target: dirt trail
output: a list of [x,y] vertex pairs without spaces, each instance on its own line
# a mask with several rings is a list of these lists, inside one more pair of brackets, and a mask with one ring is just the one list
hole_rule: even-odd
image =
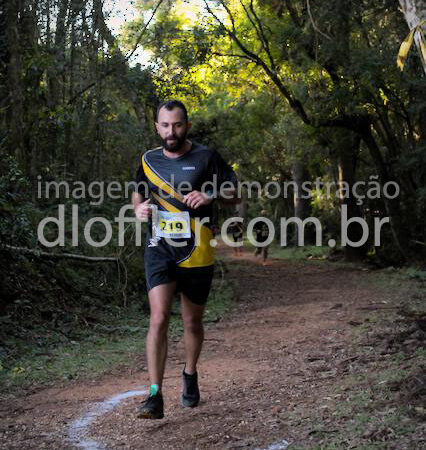
[[[90,427],[90,439],[102,443],[103,447],[88,443],[85,449],[188,449],[265,448],[284,439],[293,444],[303,445],[312,441],[312,419],[321,419],[324,428],[333,428],[333,399],[329,389],[347,370],[351,360],[351,337],[354,326],[364,320],[370,312],[360,309],[367,304],[382,302],[384,295],[359,281],[366,275],[362,270],[336,267],[329,263],[306,264],[274,259],[265,268],[248,253],[234,258],[229,251],[221,249],[228,261],[229,271],[226,275],[233,281],[238,305],[232,314],[215,324],[209,324],[199,369],[202,401],[198,409],[184,409],[180,406],[181,374],[183,358],[182,341],[171,343],[165,381],[165,419],[158,421],[143,421],[135,418],[135,410],[142,397],[130,397],[94,420]],[[73,449],[77,447],[66,440],[72,422],[81,417],[91,404],[133,389],[146,389],[148,382],[146,371],[51,388],[1,405],[0,449]]]

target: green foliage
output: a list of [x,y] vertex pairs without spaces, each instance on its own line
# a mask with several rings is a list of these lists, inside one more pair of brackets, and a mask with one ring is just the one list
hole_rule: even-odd
[[[47,321],[39,324],[35,323],[27,336],[19,336],[13,333],[2,339],[0,349],[0,391],[4,392],[12,390],[51,384],[56,381],[93,378],[105,373],[109,373],[119,367],[138,367],[144,351],[144,343],[149,323],[149,315],[145,306],[147,302],[146,296],[141,296],[138,301],[124,308],[120,306],[106,303],[92,306],[81,304],[79,309],[72,313],[82,315],[68,323],[61,323],[61,327],[57,328]],[[219,321],[233,306],[231,287],[219,278],[214,279],[205,314],[206,323]],[[183,330],[182,323],[179,313],[179,303],[175,303],[170,325],[170,339],[181,335]],[[0,323],[7,325],[7,321],[3,318]]]
[[[0,44],[8,43],[15,58],[6,59],[0,70],[0,170],[0,242],[34,249],[38,247],[36,232],[40,219],[57,214],[58,202],[66,205],[66,221],[70,221],[71,201],[63,198],[54,200],[36,199],[37,174],[44,181],[128,181],[133,177],[140,153],[156,144],[152,121],[159,99],[177,97],[187,104],[193,124],[192,137],[220,151],[228,162],[237,166],[241,180],[291,182],[295,163],[303,161],[310,180],[320,176],[324,182],[338,180],[341,157],[350,155],[354,181],[366,181],[372,175],[399,182],[401,195],[393,204],[378,200],[365,201],[359,212],[369,222],[392,213],[399,227],[383,229],[382,246],[369,252],[378,265],[401,264],[401,245],[409,261],[423,259],[426,238],[424,224],[426,216],[425,79],[415,51],[410,53],[401,75],[394,60],[408,29],[395,1],[386,0],[310,2],[311,16],[304,2],[248,1],[206,2],[212,9],[211,13],[189,1],[164,1],[151,25],[143,32],[156,1],[136,1],[140,17],[126,24],[119,39],[110,34],[99,5],[54,2],[29,10],[17,2],[18,13],[0,30]],[[6,354],[15,342],[28,341],[30,347],[41,338],[44,325],[59,343],[62,333],[68,336],[74,328],[86,327],[89,335],[98,326],[122,327],[108,323],[109,307],[120,309],[125,302],[132,309],[145,293],[142,250],[134,246],[134,226],[126,228],[126,247],[117,247],[118,228],[114,222],[112,243],[101,249],[94,249],[81,240],[77,250],[70,245],[70,233],[67,229],[65,251],[93,256],[118,255],[122,262],[119,270],[115,265],[94,267],[65,260],[57,262],[1,248],[1,338],[11,336]],[[327,200],[315,191],[311,203],[312,214],[319,218],[326,232],[334,236],[339,227],[339,201],[334,194]],[[247,210],[250,218],[265,208],[273,219],[294,215],[293,191],[286,198],[250,200]],[[95,205],[79,200],[79,234],[90,217],[100,215],[112,220],[127,198]],[[128,66],[125,59],[137,43],[152,54],[149,64]],[[285,258],[322,257],[328,249],[285,251]],[[362,140],[359,149],[343,148],[344,134],[353,133]],[[21,376],[27,364],[6,367],[17,377]],[[103,238],[103,226],[92,227],[95,240]],[[20,345],[16,345],[17,353],[6,357],[19,360]],[[8,42],[11,33],[19,35],[16,41]],[[56,232],[54,226],[46,231],[53,238]]]
[[0,160],[0,209],[1,213],[0,220],[0,243],[6,242],[11,245],[19,243],[31,242],[34,238],[35,234],[34,230],[31,226],[32,206],[30,202],[31,194],[31,184],[19,168],[16,160],[11,156],[7,156]]
[[[142,250],[134,244],[134,228],[126,229],[125,247],[118,247],[118,229],[114,222],[114,238],[106,248],[95,249],[86,244],[81,237],[78,250],[71,245],[71,236],[67,231],[64,248],[49,251],[56,252],[82,253],[87,256],[118,255],[121,259],[121,265],[81,263],[66,259],[55,261],[33,254],[25,254],[18,250],[5,248],[3,244],[43,251],[48,253],[49,249],[38,247],[36,232],[39,221],[44,217],[57,215],[57,204],[63,202],[67,211],[66,224],[71,223],[71,201],[63,199],[42,203],[36,208],[31,200],[32,192],[31,184],[18,168],[16,161],[11,157],[1,160],[2,174],[0,181],[1,198],[0,239],[0,268],[2,275],[0,290],[0,357],[2,364],[2,371],[17,379],[29,371],[28,380],[50,374],[43,362],[35,361],[36,367],[29,368],[27,363],[17,362],[39,352],[53,353],[55,358],[62,357],[53,348],[70,345],[65,352],[75,354],[73,365],[75,372],[81,360],[77,361],[78,351],[72,341],[79,342],[82,336],[91,336],[97,329],[126,314],[128,304],[130,308],[139,307],[142,316],[148,307],[141,307],[141,299],[145,296]],[[125,201],[107,202],[96,208],[84,201],[79,204],[80,230],[93,214],[113,219]],[[103,238],[104,230],[93,227],[93,239],[98,240]],[[46,228],[47,240],[56,238],[57,228]],[[71,362],[63,357],[65,365]]]
[[[343,129],[346,133],[355,131],[362,139],[359,151],[353,151],[352,163],[356,170],[354,182],[379,173],[383,185],[388,179],[395,179],[401,187],[400,197],[390,206],[387,201],[367,202],[361,209],[369,221],[373,219],[371,210],[384,217],[391,208],[402,221],[391,221],[392,230],[386,240],[388,248],[381,253],[387,261],[401,260],[401,245],[406,256],[415,257],[424,246],[424,230],[421,225],[425,216],[423,192],[426,181],[424,167],[424,103],[425,81],[421,74],[421,66],[409,61],[407,70],[402,77],[395,63],[395,56],[406,30],[406,25],[396,3],[382,2],[353,3],[336,1],[310,5],[310,11],[293,1],[279,7],[275,1],[219,2],[198,16],[191,27],[185,19],[179,2],[157,19],[156,30],[167,40],[168,46],[152,44],[150,48],[161,63],[158,67],[161,79],[189,104],[195,113],[195,123],[210,143],[218,148],[226,148],[241,168],[241,176],[263,181],[280,178],[291,178],[291,162],[301,158],[313,173],[324,178],[331,172],[336,174],[340,156],[348,151],[335,136]],[[338,202],[334,202],[334,212],[320,210],[321,204],[314,204],[317,214],[334,228]],[[307,127],[302,121],[301,107],[312,126],[321,122],[336,123],[337,127]],[[373,129],[370,141],[366,137],[367,127]],[[178,80],[172,77],[177,73],[186,74]],[[197,60],[197,48],[204,55]],[[259,117],[260,107],[265,113]]]
[[268,254],[272,257],[298,261],[301,260],[325,260],[331,250],[327,247],[306,246],[300,247],[289,247],[285,248],[277,245],[272,245]]

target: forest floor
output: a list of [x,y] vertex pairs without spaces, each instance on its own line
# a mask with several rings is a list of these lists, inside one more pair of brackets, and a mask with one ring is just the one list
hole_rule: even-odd
[[[407,304],[423,301],[425,282],[421,280],[402,280],[390,271],[371,271],[367,268],[320,261],[294,261],[272,258],[265,267],[247,251],[236,258],[228,249],[220,248],[220,254],[226,262],[226,276],[233,284],[236,305],[231,313],[216,323],[207,324],[205,344],[198,369],[202,400],[198,408],[186,409],[180,406],[181,378],[184,356],[182,339],[175,339],[170,343],[164,388],[165,418],[156,422],[136,419],[136,409],[143,397],[136,391],[148,389],[148,377],[142,354],[137,370],[116,371],[96,379],[58,384],[51,388],[10,395],[0,403],[0,449],[62,449],[110,450],[119,449],[276,449],[332,449],[415,449],[425,448],[425,366],[424,333],[407,311]],[[126,398],[119,402],[119,394]]]

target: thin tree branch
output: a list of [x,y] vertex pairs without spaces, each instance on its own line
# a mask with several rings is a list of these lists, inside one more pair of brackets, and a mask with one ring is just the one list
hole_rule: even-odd
[[[145,25],[138,37],[138,38],[133,48],[129,54],[123,55],[122,62],[126,63],[136,51],[149,25],[153,19],[159,7],[160,7],[164,0],[159,0],[152,13],[148,21]],[[96,80],[90,83],[73,95],[73,97],[68,101],[68,105],[73,103],[82,95],[87,91],[93,87],[100,81],[112,74],[113,74],[116,69],[115,67],[108,70],[101,75],[98,80]]]
[[[246,56],[246,59],[249,59],[262,68],[276,86],[280,92],[288,102],[290,106],[305,124],[317,127],[336,127],[349,129],[361,133],[371,122],[371,116],[368,114],[353,114],[355,115],[340,114],[336,117],[328,119],[317,119],[309,117],[306,112],[302,103],[296,98],[294,98],[288,87],[284,84],[279,75],[268,66],[263,59],[251,51],[245,46],[234,32],[228,28],[223,23],[212,10],[208,4],[208,0],[203,0],[207,10],[215,19]],[[226,8],[229,14],[229,8]]]
[[272,69],[275,71],[276,69],[276,65],[271,52],[269,42],[267,38],[264,30],[263,25],[254,8],[253,1],[254,0],[250,0],[250,9],[258,25],[260,31],[260,35],[265,45],[265,50],[267,53],[270,60]]
[[[236,31],[234,18],[229,8],[224,1],[220,1],[221,5],[223,6],[227,13],[230,19],[232,24],[232,28],[234,32]],[[209,12],[214,15],[214,17],[218,20],[217,16],[213,14],[210,8],[209,8],[207,4],[207,0],[204,0],[205,3]]]
[[313,27],[316,32],[320,34],[326,38],[330,40],[332,40],[332,38],[326,34],[321,31],[316,25],[311,12],[310,5],[310,0],[306,0],[307,2],[307,10]]
[[246,6],[243,1],[244,0],[239,0],[240,3],[245,12],[247,17],[250,21],[254,28],[262,44],[262,47],[265,48],[264,45],[263,38],[259,29],[258,28],[256,23],[251,16]]
[[[303,24],[301,20],[297,16],[297,14],[289,0],[286,0],[286,4],[288,11],[289,9],[290,16],[293,22],[298,29],[299,27],[299,31],[302,31]],[[330,62],[323,62],[322,65],[327,72],[330,76],[332,80],[336,85],[340,85],[340,80],[337,74],[335,69]],[[299,43],[309,58],[316,63],[318,63],[317,53],[318,47],[315,48],[315,54],[313,51],[307,44]]]
[[250,57],[257,65],[263,68],[263,69],[278,88],[284,97],[286,98],[290,105],[306,124],[312,125],[312,122],[308,117],[300,101],[294,98],[288,89],[283,83],[276,72],[269,67],[259,56],[255,54],[246,47],[244,45],[233,31],[229,30],[211,9],[208,4],[207,0],[204,0],[207,10],[224,29],[226,32],[234,41],[243,53]]
[[216,52],[211,52],[212,55],[224,57],[236,57],[246,59],[252,62],[256,63],[257,62],[248,56],[243,54],[224,53]]
[[271,65],[271,69],[275,71],[276,67],[269,49],[269,45],[268,42],[262,32],[262,28],[258,28],[258,25],[251,15],[243,1],[244,0],[239,0],[240,3],[247,17],[251,23],[259,39],[261,46],[261,48],[265,51],[268,56],[269,61]]
[[[264,65],[266,66],[264,62],[254,53],[244,46],[235,33],[227,28],[224,24],[211,9],[208,4],[208,0],[204,0],[205,5],[207,10],[223,28],[226,32],[243,52],[245,54],[248,56],[254,61],[260,65]],[[228,7],[224,5],[225,9],[227,10],[228,14],[232,14],[231,13]],[[233,21],[232,15],[230,15],[231,21]]]
[[154,9],[149,19],[142,30],[131,52],[126,56],[125,55],[125,60],[128,61],[135,52],[141,41],[141,40],[147,29],[154,17],[157,11],[163,2],[165,0],[159,0]]
[[29,248],[12,246],[4,243],[3,247],[9,250],[14,251],[18,253],[29,254],[39,257],[42,257],[50,259],[71,259],[88,262],[98,262],[96,263],[105,262],[111,262],[118,263],[120,258],[112,257],[91,257],[83,255],[78,254],[62,253],[54,253],[46,252],[36,249],[31,249]]

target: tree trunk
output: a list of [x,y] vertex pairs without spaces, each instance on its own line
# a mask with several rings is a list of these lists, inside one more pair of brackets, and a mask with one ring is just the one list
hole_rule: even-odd
[[[69,6],[69,0],[61,0],[59,4],[59,8],[56,21],[56,25],[53,54],[54,54],[54,63],[49,66],[49,84],[48,103],[50,108],[54,108],[63,102],[64,94],[65,82],[64,84],[65,65],[66,28],[66,22]],[[61,80],[63,88],[61,90]]]
[[[335,130],[338,138],[337,148],[338,156],[338,181],[341,189],[346,183],[348,190],[347,195],[342,195],[343,191],[340,189],[340,199],[341,205],[346,205],[347,209],[347,219],[360,217],[361,212],[356,199],[352,194],[352,188],[356,180],[355,176],[357,157],[361,139],[354,132],[347,129]],[[338,54],[338,58],[342,67],[349,66],[351,62],[351,41],[350,37],[351,31],[352,4],[350,0],[342,0],[338,2],[338,8],[336,12],[341,20],[339,20],[336,30],[336,35],[339,36]],[[345,259],[349,261],[359,261],[363,259],[366,254],[367,246],[355,247],[347,245],[344,249],[345,255]],[[359,224],[353,223],[348,227],[347,233],[349,240],[353,242],[358,242],[362,236],[362,229]],[[340,114],[344,114],[344,108],[339,104]]]
[[[295,184],[294,197],[294,216],[302,220],[310,216],[311,211],[310,198],[304,198],[308,196],[302,189],[302,184],[310,180],[310,176],[307,167],[300,161],[295,161],[292,166],[292,176]],[[309,224],[308,224],[305,231],[305,240],[304,238],[305,245],[313,243],[313,234]],[[298,227],[295,227],[295,231],[294,240],[297,246],[299,239],[299,231]]]
[[[410,235],[409,230],[403,227],[403,219],[400,206],[400,198],[390,199],[384,197],[383,199],[388,217],[390,218],[390,225],[393,238],[395,245],[403,260],[408,260],[407,254]],[[368,149],[378,171],[379,178],[382,186],[386,183],[392,181],[396,181],[394,177],[390,174],[387,166],[381,154],[380,150],[368,124],[367,123],[362,131],[362,138]]]
[[[52,56],[52,63],[48,65],[47,74],[47,106],[51,111],[56,112],[56,110],[62,102],[63,96],[61,92],[61,83],[59,78],[64,70],[65,61],[66,29],[65,24],[68,11],[69,0],[63,0],[59,2],[59,7],[56,19],[56,26],[54,35],[51,39],[50,22],[50,6],[48,3],[49,15],[47,41],[46,45],[48,51]],[[58,127],[54,124],[49,124],[49,130],[48,151],[51,164],[58,163]]]
[[[425,224],[426,212],[426,200],[424,197],[421,205],[419,208],[416,227],[416,234],[422,239],[423,243],[426,243],[426,228]],[[423,104],[419,113],[419,129],[420,133],[419,140],[418,144],[420,148],[426,149],[426,106],[423,101]],[[418,182],[420,186],[426,186],[426,170],[422,170],[424,171],[419,171]],[[426,260],[426,248],[424,245],[421,249],[423,255]]]
[[[5,112],[8,108],[8,103],[7,72],[8,55],[7,52],[8,45],[7,44],[7,32],[6,34],[7,26],[7,14],[5,10],[0,8],[0,110]],[[0,127],[5,130],[7,129],[7,125],[6,121],[5,114],[0,114]],[[6,152],[6,141],[3,137],[0,143],[0,155]]]
[[[352,194],[352,188],[356,180],[355,176],[356,172],[357,155],[359,150],[361,138],[353,132],[342,130],[339,134],[341,138],[338,143],[339,152],[338,161],[338,179],[341,205],[346,205],[347,209],[347,219],[361,216],[361,210],[357,203],[356,199]],[[346,261],[360,261],[365,257],[367,250],[367,244],[360,247],[346,246],[344,249]],[[352,224],[348,227],[347,234],[350,241],[357,242],[362,238],[362,227],[358,224]],[[346,183],[348,190],[347,195],[342,195],[344,192],[343,187]]]
[[25,128],[24,119],[24,93],[21,74],[22,68],[22,55],[20,43],[21,37],[19,31],[19,17],[21,17],[23,12],[20,8],[20,2],[17,0],[12,0],[6,3],[6,37],[8,53],[7,64],[8,110],[7,108],[8,142],[9,152],[16,155],[18,161],[26,174],[29,173],[29,161],[26,155],[24,133]]

